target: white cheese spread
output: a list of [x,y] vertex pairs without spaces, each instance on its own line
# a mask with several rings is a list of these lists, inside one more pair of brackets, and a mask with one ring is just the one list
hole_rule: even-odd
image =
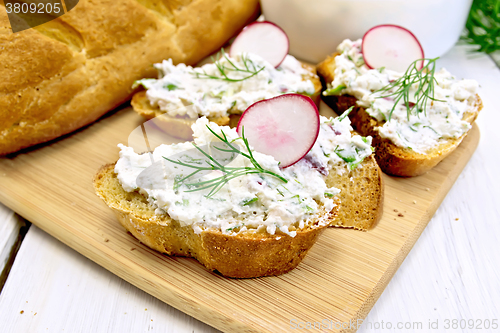
[[[465,113],[474,102],[478,84],[475,80],[458,80],[444,69],[435,72],[434,101],[428,100],[425,112],[412,113],[408,120],[407,107],[402,103],[396,106],[391,116],[390,113],[395,103],[392,97],[380,97],[387,96],[387,92],[377,91],[405,75],[384,68],[370,69],[365,65],[361,51],[361,40],[354,41],[346,40],[338,46],[339,55],[335,59],[334,81],[329,85],[333,89],[337,88],[340,94],[348,94],[356,97],[358,105],[365,108],[368,114],[384,124],[376,128],[381,137],[390,139],[397,146],[409,148],[418,153],[425,154],[433,148],[450,139],[459,138],[471,128],[470,124],[462,119]],[[412,85],[410,89],[410,100],[414,95],[418,85]]]
[[[321,210],[330,211],[335,207],[334,198],[341,190],[325,185],[325,179],[329,172],[345,172],[356,167],[366,157],[372,153],[371,137],[351,136],[350,120],[346,116],[341,120],[321,117],[320,133],[314,146],[306,156],[293,165],[284,169],[279,169],[279,164],[273,157],[251,150],[255,161],[264,169],[286,179],[286,182],[275,176],[265,173],[245,173],[241,176],[232,178],[213,195],[209,195],[210,189],[191,191],[200,187],[200,182],[207,182],[221,176],[222,171],[208,171],[188,177],[195,169],[184,167],[166,160],[164,157],[193,165],[203,166],[205,158],[196,159],[186,153],[196,151],[192,142],[158,146],[152,154],[138,154],[131,148],[120,144],[120,158],[116,164],[115,171],[120,182],[125,190],[130,192],[136,190],[147,197],[150,204],[157,208],[157,214],[167,214],[182,225],[191,225],[197,233],[206,228],[216,228],[225,233],[233,233],[253,229],[275,234],[277,230],[294,237],[297,229],[307,226],[325,225],[330,222],[321,218]],[[199,148],[215,142],[219,148],[223,144],[207,127],[219,135],[225,134],[228,141],[242,152],[248,154],[248,150],[235,130],[225,126],[219,126],[202,117],[193,124],[194,142]],[[236,153],[233,159],[217,160],[230,170],[254,167],[250,159]]]
[[293,56],[287,55],[281,65],[275,68],[266,61],[257,55],[244,53],[231,58],[226,54],[218,61],[195,68],[182,64],[174,65],[171,59],[155,65],[159,73],[159,79],[143,79],[136,82],[136,84],[142,84],[147,90],[146,94],[152,107],[158,107],[170,116],[188,116],[194,120],[199,116],[216,117],[226,116],[230,113],[240,113],[256,101],[267,99],[286,93],[296,92],[312,95],[315,91],[313,83],[309,80],[302,78],[311,75]]

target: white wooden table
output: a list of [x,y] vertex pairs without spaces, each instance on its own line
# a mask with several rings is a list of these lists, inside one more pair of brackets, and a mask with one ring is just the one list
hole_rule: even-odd
[[[500,328],[492,329],[491,322],[500,320],[500,70],[491,58],[483,54],[468,54],[464,47],[458,46],[439,60],[439,65],[445,67],[458,77],[477,79],[481,85],[480,92],[485,106],[477,121],[482,134],[479,147],[418,241],[368,316],[358,332],[444,332],[447,326],[446,332],[500,332]],[[136,332],[153,331],[166,332],[212,332],[216,330],[165,304],[115,276],[32,225],[24,238],[0,295],[0,332]],[[22,221],[8,209],[0,204],[0,271],[2,271],[18,238]],[[496,62],[500,64],[500,55],[496,55]],[[485,329],[489,319],[490,329]],[[467,328],[472,322],[474,329]]]

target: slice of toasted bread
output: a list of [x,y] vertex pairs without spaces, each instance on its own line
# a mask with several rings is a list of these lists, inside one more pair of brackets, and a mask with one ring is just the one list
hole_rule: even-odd
[[[217,271],[225,276],[237,278],[247,278],[282,274],[289,271],[298,265],[319,236],[328,224],[318,225],[319,220],[306,228],[299,230],[294,238],[279,232],[273,235],[253,230],[227,235],[216,229],[206,229],[197,235],[191,226],[182,226],[167,215],[155,215],[155,208],[148,203],[145,197],[137,192],[126,192],[122,187],[114,171],[114,164],[102,166],[94,178],[94,187],[96,192],[114,212],[120,222],[133,236],[146,245],[160,252],[170,255],[194,257],[208,269]],[[331,221],[337,213],[338,205],[332,212],[323,212],[322,219]]]
[[[372,144],[375,148],[375,156],[378,163],[381,168],[385,173],[397,176],[417,176],[427,172],[435,166],[452,152],[460,144],[467,133],[456,139],[450,139],[428,151],[427,154],[420,154],[408,148],[396,146],[391,140],[381,137],[375,128],[384,125],[370,116],[362,107],[357,106],[355,97],[347,95],[339,96],[322,96],[324,102],[328,105],[338,114],[342,113],[352,106],[354,106],[353,110],[349,115],[352,125],[357,132],[364,136],[372,136],[373,140]],[[317,66],[317,71],[324,85],[333,81],[335,68],[335,56],[338,54],[333,54]],[[464,114],[463,119],[471,124],[474,122],[478,114],[482,108],[482,101],[477,94],[475,101],[469,106],[469,110]]]
[[334,172],[330,172],[326,180],[327,186],[339,188],[342,191],[338,195],[341,203],[339,211],[331,226],[335,227],[350,228],[366,231],[374,227],[380,219],[382,215],[384,188],[382,178],[382,172],[377,163],[373,155],[371,155],[362,162],[361,165],[353,170],[340,174]]
[[[326,196],[333,196],[333,203],[327,199],[329,210],[320,201],[315,200],[320,210],[306,220],[294,220],[287,230],[277,229],[275,234],[269,227],[269,219],[264,223],[243,223],[243,229],[221,229],[221,225],[228,225],[238,219],[237,226],[241,222],[238,215],[217,215],[221,216],[232,216],[216,223],[179,223],[161,210],[156,210],[155,198],[147,198],[149,192],[132,184],[127,191],[122,186],[115,171],[115,165],[107,165],[101,168],[94,179],[94,190],[116,214],[123,226],[142,242],[154,249],[172,255],[191,256],[197,259],[209,269],[230,277],[251,277],[281,274],[297,266],[323,229],[329,226],[334,226],[366,230],[374,226],[381,217],[383,196],[383,188],[381,172],[368,146],[364,146],[360,156],[366,156],[356,167],[337,155],[330,159],[331,151],[337,151],[332,145],[327,155],[320,143],[316,150],[320,150],[319,156],[328,158],[328,164],[317,159],[318,151],[314,152],[303,162],[311,168],[304,171],[303,166],[291,171],[292,177],[298,172],[305,172],[314,169],[325,177],[313,181],[325,182],[324,189],[336,188],[341,191]],[[347,134],[340,142],[350,136],[352,143],[363,140],[358,136],[354,137],[346,118],[340,133],[324,118],[325,127],[330,135],[323,143],[329,142],[337,135]],[[175,175],[169,172],[160,176],[166,178],[173,182]],[[188,201],[200,203],[198,199]],[[209,122],[201,118],[199,122]],[[148,178],[148,184],[153,182]],[[235,138],[237,133],[233,130]]]
[[381,172],[374,159],[372,155],[354,170],[340,175],[335,172],[330,172],[326,180],[327,186],[335,186],[341,189],[336,206],[331,212],[323,211],[320,218],[329,222],[323,225],[314,224],[297,231],[295,238],[279,232],[274,235],[253,230],[232,235],[225,234],[215,229],[206,229],[197,235],[191,226],[182,226],[167,215],[155,215],[155,208],[150,205],[145,197],[137,192],[126,192],[122,187],[114,171],[114,164],[104,165],[94,177],[94,188],[97,194],[113,210],[122,226],[144,244],[160,252],[170,255],[193,257],[210,270],[215,270],[228,277],[243,278],[283,274],[296,267],[305,256],[323,230],[327,225],[365,230],[374,226],[382,215],[383,191]]
[[[131,101],[131,105],[136,112],[147,119],[151,119],[160,115],[164,124],[164,128],[168,130],[168,134],[182,139],[189,140],[192,138],[192,134],[191,125],[197,120],[187,117],[172,117],[168,116],[157,106],[152,106],[146,94],[145,89],[135,94]],[[316,74],[316,70],[314,66],[303,63],[301,65],[311,73],[303,76],[303,80],[309,80],[313,83],[315,90],[314,94],[310,95],[310,96],[318,107],[320,100],[320,94],[322,86],[319,78]],[[208,117],[209,120],[218,124],[219,125],[228,125],[231,127],[236,127],[238,123],[240,116],[245,110],[233,110],[231,115],[220,117]]]

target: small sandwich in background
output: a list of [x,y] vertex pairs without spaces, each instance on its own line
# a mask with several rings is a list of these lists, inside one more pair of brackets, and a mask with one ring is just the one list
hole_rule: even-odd
[[132,100],[134,110],[148,119],[161,116],[163,126],[171,135],[188,140],[192,138],[191,126],[198,118],[203,116],[220,125],[229,125],[235,128],[241,114],[254,102],[267,99],[287,93],[299,93],[313,98],[318,105],[320,98],[321,83],[316,74],[314,66],[303,64],[288,53],[288,38],[283,30],[269,21],[253,23],[244,28],[231,45],[229,53],[222,50],[208,63],[200,67],[191,67],[181,63],[176,65],[169,59],[155,65],[160,78],[138,80],[134,86],[141,85],[146,89],[135,94]]
[[436,59],[425,59],[420,43],[412,33],[402,27],[391,25],[381,25],[373,28],[366,33],[361,41],[346,40],[338,46],[338,51],[317,66],[318,73],[326,85],[326,89],[323,93],[323,100],[339,114],[353,106],[349,116],[356,131],[365,136],[372,136],[376,159],[383,171],[389,174],[399,176],[416,176],[424,173],[431,169],[452,152],[466,136],[482,107],[481,99],[477,93],[478,83],[473,80],[460,80],[444,69],[438,70],[436,66]]

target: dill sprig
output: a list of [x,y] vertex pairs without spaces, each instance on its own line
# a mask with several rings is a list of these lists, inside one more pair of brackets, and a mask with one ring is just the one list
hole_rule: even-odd
[[[168,161],[175,164],[194,169],[194,171],[185,177],[176,179],[174,188],[178,188],[180,185],[184,185],[191,189],[184,192],[193,192],[207,189],[211,189],[206,197],[210,197],[217,193],[220,189],[232,179],[249,174],[267,174],[276,177],[285,183],[289,182],[285,178],[275,173],[265,169],[256,161],[250,148],[248,141],[244,135],[244,127],[242,130],[242,137],[234,140],[230,142],[225,133],[221,129],[221,135],[217,134],[207,125],[210,132],[225,144],[226,148],[212,147],[220,151],[237,154],[249,159],[254,167],[227,167],[222,165],[212,156],[204,151],[193,142],[193,146],[208,159],[205,161],[208,166],[202,166],[198,163],[189,163],[173,160],[163,156],[163,158]],[[210,180],[189,183],[185,182],[199,172],[209,170],[218,170],[225,174]],[[248,153],[243,152],[232,144],[235,140],[242,139]]]
[[[389,84],[378,90],[375,93],[379,92],[386,93],[376,98],[381,98],[394,97],[394,104],[389,114],[388,121],[390,120],[395,109],[401,100],[406,107],[408,120],[412,113],[418,114],[420,112],[424,112],[426,115],[427,104],[429,100],[445,102],[443,100],[435,99],[434,96],[434,84],[436,80],[434,76],[436,68],[436,60],[440,58],[436,58],[432,59],[420,59],[413,62],[408,68],[402,77],[389,83]],[[410,101],[411,90],[413,86],[417,86],[413,95],[414,101]],[[418,69],[417,64],[423,61],[427,63],[420,69]]]
[[[211,58],[218,71],[216,75],[207,74],[205,70],[201,72],[194,69],[192,74],[197,78],[203,79],[207,79],[222,80],[230,82],[238,82],[246,80],[256,75],[264,70],[265,66],[258,68],[253,61],[249,58],[247,54],[242,54],[241,59],[243,63],[243,68],[237,66],[227,55],[223,49],[219,52],[218,52],[216,57],[220,60],[214,60],[214,57]],[[242,78],[237,79],[229,77],[229,73],[235,73],[237,72],[249,74]],[[229,65],[224,64],[220,61],[223,57]]]
[[466,24],[466,34],[461,38],[471,44],[477,45],[479,47],[476,51],[490,53],[500,49],[500,1],[496,0],[474,0],[472,4]]

